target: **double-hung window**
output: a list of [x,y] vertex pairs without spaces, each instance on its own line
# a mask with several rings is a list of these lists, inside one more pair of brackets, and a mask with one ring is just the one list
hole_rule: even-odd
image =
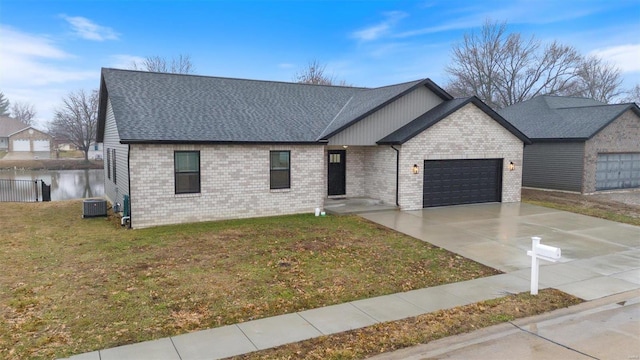
[[290,189],[290,151],[270,151],[270,189]]
[[175,151],[174,154],[175,180],[175,194],[196,193],[200,193],[200,151]]

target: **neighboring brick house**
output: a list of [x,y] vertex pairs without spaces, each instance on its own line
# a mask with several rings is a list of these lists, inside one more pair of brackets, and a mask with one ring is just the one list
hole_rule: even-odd
[[429,79],[376,88],[341,87],[108,69],[102,69],[97,141],[104,143],[105,193],[110,202],[123,204],[124,194],[130,197],[131,227],[140,228],[166,224],[311,212],[332,197],[370,197],[407,210],[432,206],[484,202],[518,202],[520,197],[523,146],[530,140],[477,98],[454,99]]
[[11,152],[38,152],[45,153],[46,157],[51,151],[52,137],[48,134],[42,131],[36,129],[16,119],[4,116],[0,118],[0,150],[5,150]]
[[501,115],[531,139],[533,144],[524,149],[523,186],[589,193],[604,190],[635,188],[640,188],[640,109],[637,104],[607,104],[587,98],[550,96],[539,96],[530,100],[516,104],[499,111]]
[[20,121],[6,116],[0,116],[0,151],[9,151],[9,136],[14,133],[24,129],[29,126]]

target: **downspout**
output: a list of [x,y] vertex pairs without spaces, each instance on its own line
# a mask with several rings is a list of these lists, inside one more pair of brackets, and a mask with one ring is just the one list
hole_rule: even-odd
[[127,144],[128,149],[127,154],[127,171],[128,179],[129,207],[129,215],[126,220],[125,220],[124,216],[121,220],[122,221],[121,225],[123,226],[128,222],[129,229],[130,228],[132,228],[131,211],[131,204],[132,200],[131,195],[131,182],[130,167],[130,163],[131,145]]
[[400,207],[399,206],[399,149],[395,148],[392,144],[390,147],[394,150],[396,151],[396,187],[395,196],[396,202],[395,200],[396,206]]

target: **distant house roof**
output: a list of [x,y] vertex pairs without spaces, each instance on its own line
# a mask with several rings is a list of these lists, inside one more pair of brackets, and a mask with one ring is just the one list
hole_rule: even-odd
[[0,137],[8,137],[12,134],[24,129],[28,128],[30,126],[16,119],[10,117],[4,116],[0,116]]
[[248,142],[255,143],[298,143],[323,142],[338,132],[363,118],[401,96],[420,86],[426,86],[445,101],[452,97],[430,80],[426,79],[378,88],[365,88],[318,85],[159,73],[111,69],[104,68],[102,72],[98,121],[98,141],[103,141],[108,96],[113,109],[120,137],[123,143],[214,143]]
[[613,104],[609,105],[592,99],[573,97],[545,96],[538,96],[527,101],[512,105],[497,112],[510,122],[526,135],[533,140],[570,141],[584,141],[591,138],[626,111],[631,110],[640,116],[640,110],[636,104]]
[[442,103],[427,112],[379,141],[377,143],[381,145],[385,144],[398,145],[402,144],[409,140],[471,102],[500,124],[510,132],[525,143],[530,145],[530,140],[522,133],[478,98],[474,96],[473,97],[453,99]]

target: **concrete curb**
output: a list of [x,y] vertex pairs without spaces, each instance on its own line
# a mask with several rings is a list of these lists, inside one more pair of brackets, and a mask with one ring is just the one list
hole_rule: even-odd
[[530,317],[518,319],[511,322],[496,325],[468,333],[443,338],[431,342],[392,352],[374,356],[367,359],[374,360],[414,360],[437,357],[447,353],[473,345],[502,338],[523,331],[530,331],[526,328],[536,328],[537,324],[545,322],[559,323],[574,318],[633,304],[640,302],[640,289],[637,289],[585,302],[577,305]]

